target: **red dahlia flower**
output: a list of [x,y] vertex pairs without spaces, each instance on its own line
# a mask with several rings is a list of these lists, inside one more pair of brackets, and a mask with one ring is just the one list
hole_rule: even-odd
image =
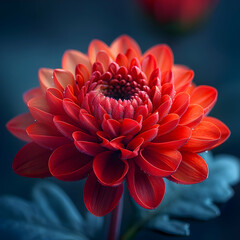
[[191,28],[198,23],[207,15],[212,11],[218,0],[136,0],[141,3],[146,10],[160,23],[166,25],[170,27],[174,27],[175,30],[187,30]]
[[205,86],[196,87],[192,82],[194,75],[193,71],[184,66],[173,65],[173,55],[171,49],[165,45],[157,45],[146,51],[143,56],[137,43],[128,36],[119,36],[109,47],[101,41],[95,39],[90,43],[87,55],[74,50],[66,51],[63,57],[62,64],[63,69],[39,69],[39,76],[40,87],[30,90],[24,94],[24,100],[28,107],[30,112],[17,116],[6,125],[12,134],[28,143],[18,152],[13,162],[13,170],[20,176],[42,178],[52,176],[64,181],[76,181],[87,177],[84,189],[84,199],[87,209],[92,213],[98,216],[103,216],[115,208],[123,194],[123,183],[126,179],[129,192],[133,199],[141,206],[148,209],[156,208],[163,198],[165,189],[163,177],[175,182],[183,184],[191,184],[198,183],[206,179],[208,175],[208,168],[205,162],[198,153],[214,148],[223,143],[230,135],[229,129],[220,121],[212,117],[207,116],[217,100],[217,91],[213,87]]

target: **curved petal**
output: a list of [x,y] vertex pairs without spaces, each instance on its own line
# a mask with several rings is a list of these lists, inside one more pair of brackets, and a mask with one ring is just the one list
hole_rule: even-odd
[[169,177],[168,179],[174,182],[182,184],[192,184],[199,183],[205,180],[208,176],[208,167],[206,163],[203,158],[198,155],[198,154],[190,152],[181,152],[182,156],[182,160],[176,172]]
[[218,94],[216,89],[212,87],[208,86],[199,86],[195,88],[191,94],[190,103],[193,104],[197,104],[203,107],[205,115],[209,113],[215,104],[217,100],[217,96]]
[[27,91],[23,94],[23,99],[26,105],[32,98],[39,97],[43,97],[43,93],[41,88],[39,87],[35,88],[34,88]]
[[218,127],[221,133],[221,136],[219,141],[209,149],[209,150],[214,148],[225,142],[229,137],[231,133],[229,129],[224,123],[217,119],[212,117],[204,117],[203,121],[207,121],[212,123]]
[[184,145],[182,149],[186,150],[187,151],[197,152],[198,153],[203,152],[208,150],[216,144],[220,140],[221,134],[221,133],[218,127],[214,124],[210,122],[206,121],[202,121],[192,132],[192,135],[186,145]]
[[179,116],[177,114],[173,113],[170,114],[169,113],[166,117],[165,116],[161,122],[160,122],[158,130],[158,134],[157,134],[158,136],[166,134],[171,131],[175,128],[176,128],[179,122]]
[[43,68],[39,69],[38,75],[39,81],[41,87],[44,92],[49,88],[50,88],[54,87],[53,76],[53,69],[46,68]]
[[87,180],[84,187],[84,200],[86,207],[93,215],[98,216],[103,216],[110,212],[116,207],[118,203],[121,198],[123,191],[123,186],[122,184],[114,187],[104,186],[99,183],[96,177],[93,172],[92,172],[87,179]]
[[52,126],[53,124],[53,119],[54,115],[52,114],[49,106],[45,98],[41,97],[37,97],[30,100],[27,105],[28,105],[29,110],[34,119],[41,123],[47,124]]
[[74,50],[67,50],[64,54],[62,58],[62,65],[63,69],[65,69],[69,71],[73,74],[75,74],[75,70],[77,65],[80,64],[84,64],[91,74],[92,66],[88,57],[88,56],[78,51]]
[[201,121],[204,115],[204,111],[202,107],[199,105],[194,104],[190,104],[187,110],[183,115],[180,120],[179,124],[182,125],[189,126],[187,127],[193,128],[197,126]]
[[61,114],[65,114],[65,112],[63,108],[63,95],[61,91],[55,88],[48,88],[46,92],[46,97],[47,103],[51,112],[52,113],[56,115]]
[[52,152],[50,150],[43,148],[36,144],[32,142],[27,144],[23,147],[20,150],[15,157],[12,165],[13,169],[18,175],[26,177],[39,178],[50,177],[51,175],[48,168],[48,161],[50,156]]
[[34,120],[30,113],[23,113],[25,114],[21,114],[15,117],[8,122],[6,126],[9,131],[10,132],[16,137],[24,141],[28,142],[32,141],[30,137],[27,135],[26,128],[30,125],[34,123]]
[[174,84],[176,92],[182,92],[186,90],[190,85],[194,77],[194,73],[193,71],[188,69],[187,67],[179,65],[175,65],[173,66],[174,80]]
[[71,143],[62,146],[56,149],[52,154],[49,160],[49,169],[52,175],[58,179],[60,180],[67,181],[76,181],[82,179],[87,176],[87,175],[92,168],[92,162],[93,158],[87,155],[83,154],[78,151],[73,143]]
[[75,84],[75,82],[73,74],[69,71],[61,69],[55,69],[53,73],[53,77],[54,83],[57,89],[58,89],[63,92],[68,85],[74,86]]
[[63,107],[68,116],[74,120],[74,121],[78,123],[79,121],[79,115],[81,108],[75,103],[71,100],[69,99],[63,99]]
[[74,141],[75,145],[79,151],[83,153],[91,156],[95,156],[100,153],[106,150],[105,148],[100,145],[100,144],[95,142],[81,141]]
[[121,135],[127,136],[128,135],[133,135],[133,136],[137,134],[141,129],[141,124],[137,121],[132,119],[126,118],[122,121],[121,128]]
[[188,93],[184,92],[181,92],[176,95],[172,105],[171,108],[170,112],[172,113],[176,113],[177,114],[181,117],[186,111],[190,103],[190,96]]
[[41,146],[47,148],[51,149],[55,149],[60,146],[66,144],[70,142],[70,140],[64,136],[62,135],[54,129],[49,126],[39,123],[35,123],[31,125],[26,129],[26,131],[27,133],[32,140]]
[[156,60],[154,56],[150,54],[150,55],[145,56],[142,60],[141,64],[142,66],[142,70],[146,75],[148,79],[149,79],[149,78],[151,75],[154,69],[156,69],[157,65],[157,64]]
[[114,59],[113,55],[111,51],[107,45],[103,42],[99,40],[96,39],[92,41],[91,42],[89,46],[88,51],[89,58],[92,64],[96,61],[96,58],[99,51],[104,51],[113,59]]
[[165,191],[165,185],[163,179],[160,177],[152,176],[145,173],[132,161],[129,161],[129,170],[127,176],[127,183],[129,192],[132,197],[141,207],[149,209],[153,209],[157,207],[163,199]]
[[75,132],[80,130],[80,128],[75,125],[67,116],[60,115],[53,117],[53,121],[56,127],[59,131],[60,132],[65,136],[71,139],[73,139],[72,134]]
[[160,67],[161,72],[167,71],[171,70],[173,63],[174,59],[173,58],[173,54],[171,50],[168,46],[163,44],[159,44],[159,45],[154,46],[145,52],[143,58],[148,55],[151,54],[156,58],[158,65],[159,69]]
[[125,54],[126,54],[126,51],[131,48],[132,49],[137,53],[140,58],[141,54],[141,50],[139,46],[135,40],[130,37],[126,35],[121,35],[113,41],[110,47],[111,50],[115,57],[120,53]]
[[179,151],[175,150],[167,149],[162,149],[157,146],[153,145],[148,145],[142,150],[139,156],[135,158],[135,161],[141,169],[145,169],[143,170],[153,176],[165,177],[168,176],[176,171],[181,161],[182,157]]
[[122,161],[116,153],[108,151],[105,151],[95,156],[93,163],[93,170],[100,183],[106,186],[115,186],[120,185],[123,181],[128,171],[128,164],[126,161]]

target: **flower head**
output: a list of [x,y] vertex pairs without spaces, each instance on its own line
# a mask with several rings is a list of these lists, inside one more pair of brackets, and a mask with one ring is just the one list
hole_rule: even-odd
[[217,91],[213,87],[205,86],[195,86],[192,82],[194,75],[193,71],[184,66],[174,65],[172,51],[167,45],[157,45],[146,51],[143,56],[137,43],[128,36],[120,36],[109,46],[98,40],[94,40],[90,43],[87,55],[74,50],[65,51],[62,62],[62,69],[39,69],[39,76],[40,87],[32,89],[24,94],[24,100],[28,107],[30,112],[17,116],[7,124],[9,131],[17,137],[28,142],[17,154],[13,162],[13,170],[21,176],[42,178],[52,176],[64,181],[76,181],[87,177],[84,189],[84,199],[87,209],[92,213],[101,217],[116,207],[122,195],[123,189],[123,183],[126,179],[129,192],[133,199],[141,206],[148,209],[156,208],[163,198],[165,189],[163,177],[175,182],[183,184],[191,184],[198,183],[206,179],[208,175],[208,168],[205,162],[197,153],[215,148],[226,140],[230,133],[228,128],[220,121],[212,117],[207,116],[217,100]]
[[181,31],[189,30],[203,20],[213,9],[217,2],[217,0],[137,0],[157,21],[162,24],[166,26],[168,30]]

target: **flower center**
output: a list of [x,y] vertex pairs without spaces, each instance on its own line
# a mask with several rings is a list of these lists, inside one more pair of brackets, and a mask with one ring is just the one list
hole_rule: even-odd
[[107,71],[99,76],[97,77],[95,76],[100,74],[96,71],[92,73],[95,77],[94,82],[97,82],[97,87],[100,87],[101,91],[104,96],[116,99],[117,100],[121,99],[122,100],[132,100],[137,96],[141,95],[140,92],[144,92],[149,93],[150,91],[149,87],[147,86],[146,77],[145,75],[138,67],[134,66],[129,70],[125,66],[120,67],[115,63],[111,63]]

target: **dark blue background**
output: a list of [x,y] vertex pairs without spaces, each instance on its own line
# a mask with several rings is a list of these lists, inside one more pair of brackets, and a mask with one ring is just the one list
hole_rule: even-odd
[[[232,132],[231,138],[214,152],[217,153],[228,153],[240,157],[239,144],[240,129],[239,125],[240,113],[240,74],[239,70],[240,64],[239,58],[240,54],[239,40],[240,24],[239,18],[240,2],[236,0],[222,0],[207,23],[197,30],[186,35],[178,36],[170,36],[163,33],[158,25],[145,16],[133,1],[127,0],[116,1],[104,0],[75,1],[71,0],[64,1],[58,0],[28,0],[24,1],[16,0],[0,1],[0,107],[1,111],[0,126],[1,139],[0,162],[0,194],[15,194],[29,199],[31,189],[36,180],[20,177],[13,173],[11,167],[12,159],[23,144],[8,133],[5,128],[6,122],[16,115],[26,111],[22,98],[23,91],[38,85],[37,72],[40,67],[61,68],[61,57],[66,49],[77,49],[86,53],[89,42],[95,38],[101,39],[108,44],[119,35],[125,33],[133,37],[140,45],[143,51],[155,44],[162,43],[169,44],[174,53],[176,63],[185,64],[195,71],[195,83],[211,85],[217,88],[219,92],[218,101],[211,114],[225,122],[230,128]],[[191,222],[191,237],[182,239],[238,239],[240,219],[240,190],[238,185],[234,198],[221,207],[222,215],[217,219],[206,222]],[[59,183],[69,193],[76,204],[82,203],[82,199],[80,187],[81,183]],[[169,239],[166,237],[144,231],[137,235],[139,239]]]

